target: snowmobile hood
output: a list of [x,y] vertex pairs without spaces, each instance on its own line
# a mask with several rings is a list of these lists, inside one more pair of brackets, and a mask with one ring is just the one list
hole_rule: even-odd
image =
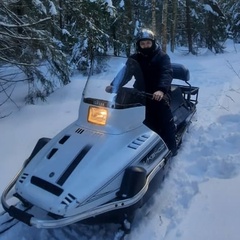
[[[49,142],[48,146],[44,147],[25,168],[17,184],[17,190],[26,199],[40,206],[44,209],[60,215],[65,215],[68,207],[68,213],[72,211],[70,209],[70,204],[73,212],[74,208],[86,205],[90,208],[96,199],[100,199],[103,195],[109,200],[115,197],[120,185],[120,177],[123,173],[126,167],[139,158],[139,154],[142,155],[146,154],[146,149],[141,149],[139,142],[138,151],[132,148],[132,143],[138,139],[143,143],[149,141],[153,133],[146,127],[137,128],[133,131],[129,131],[119,135],[101,133],[78,127],[75,123]],[[71,198],[71,203],[66,204],[67,198]],[[154,136],[152,141],[156,141],[158,137]]]

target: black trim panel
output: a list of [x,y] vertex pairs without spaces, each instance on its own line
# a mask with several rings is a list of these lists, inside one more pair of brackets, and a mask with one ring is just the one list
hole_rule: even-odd
[[45,180],[35,176],[32,176],[31,181],[32,184],[37,186],[57,196],[60,196],[63,191],[63,189],[53,184],[48,182]]
[[93,146],[88,145],[84,147],[78,154],[69,166],[63,173],[59,179],[58,178],[57,184],[61,186],[62,186],[74,170],[81,161],[85,156],[91,148]]

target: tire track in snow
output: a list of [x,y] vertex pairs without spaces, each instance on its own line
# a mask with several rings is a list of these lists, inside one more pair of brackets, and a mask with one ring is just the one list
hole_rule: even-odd
[[240,114],[228,114],[218,117],[215,123],[210,124],[207,128],[191,126],[190,134],[187,135],[179,154],[174,160],[169,174],[158,193],[155,197],[152,205],[147,207],[150,213],[144,220],[144,214],[139,214],[143,219],[133,232],[131,239],[138,237],[139,240],[143,240],[137,230],[141,229],[149,235],[151,240],[168,240],[168,234],[176,228],[184,218],[193,199],[198,193],[199,185],[207,181],[212,178],[225,179],[233,178],[240,174],[240,148],[240,127],[239,122],[240,118]]

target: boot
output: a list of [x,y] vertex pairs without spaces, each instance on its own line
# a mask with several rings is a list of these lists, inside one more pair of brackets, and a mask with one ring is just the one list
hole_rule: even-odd
[[172,153],[172,156],[176,156],[177,155],[177,151],[176,136],[176,128],[173,119],[167,124],[166,123],[163,130],[162,128],[161,136],[164,141],[169,149]]

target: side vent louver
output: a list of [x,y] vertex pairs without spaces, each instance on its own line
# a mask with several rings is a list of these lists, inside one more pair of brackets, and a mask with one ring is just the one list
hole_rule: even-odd
[[127,146],[130,148],[135,149],[135,150],[145,142],[149,137],[149,136],[145,134],[143,135],[142,135],[133,141]]
[[75,132],[79,134],[81,134],[85,131],[83,129],[79,128],[78,129],[77,128]]
[[67,206],[71,204],[71,203],[77,198],[72,195],[73,194],[68,194],[62,201],[61,204],[63,204]]
[[25,180],[29,175],[30,174],[24,173],[23,173],[20,178],[19,181],[21,183],[23,183]]
[[65,135],[59,142],[60,144],[64,144],[69,138],[70,136],[69,135]]
[[53,148],[47,156],[48,160],[49,159],[59,150],[57,148]]

